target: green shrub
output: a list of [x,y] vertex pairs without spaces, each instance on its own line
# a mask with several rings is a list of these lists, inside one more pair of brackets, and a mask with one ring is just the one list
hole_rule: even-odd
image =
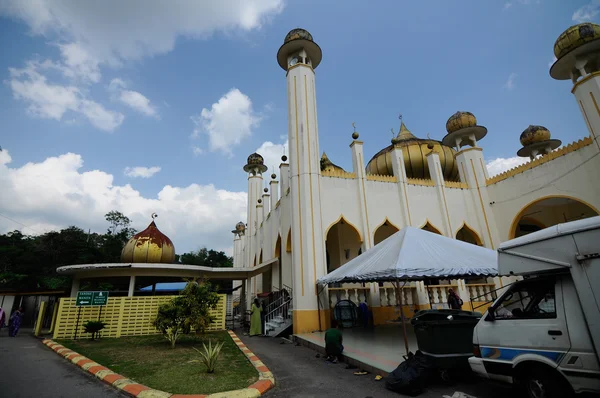
[[213,346],[210,340],[208,348],[203,342],[203,351],[197,349],[197,348],[193,347],[201,356],[201,360],[207,368],[207,373],[213,373],[216,365],[217,360],[219,356],[224,343],[222,342],[218,343]]
[[92,335],[92,340],[94,340],[98,333],[99,332],[103,329],[104,329],[107,324],[101,321],[88,321],[83,325],[86,333],[91,333]]

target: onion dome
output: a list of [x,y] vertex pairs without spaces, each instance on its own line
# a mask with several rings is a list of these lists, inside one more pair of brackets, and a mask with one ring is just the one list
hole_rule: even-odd
[[327,156],[325,152],[323,152],[323,154],[320,160],[320,167],[321,171],[331,171],[335,170],[344,171],[343,168],[340,167],[331,162],[329,158]]
[[263,173],[268,169],[264,164],[264,159],[259,153],[253,153],[247,157],[247,164],[243,167],[244,171],[254,173],[258,172]]
[[303,49],[311,61],[305,64],[311,65],[313,69],[319,65],[322,59],[322,52],[319,46],[315,43],[311,34],[306,30],[301,28],[297,28],[292,30],[284,37],[284,43],[278,51],[277,56],[278,63],[283,70],[288,70],[288,56]]
[[581,46],[586,43],[600,38],[600,25],[588,22],[572,26],[562,33],[555,42],[554,49],[554,54],[558,60],[571,51]]
[[589,61],[585,68],[589,71],[595,71],[598,69],[597,60],[597,53],[600,49],[600,25],[589,22],[585,22],[577,25],[572,26],[562,33],[555,42],[554,49],[554,53],[557,59],[550,69],[550,74],[554,79],[561,80],[571,79],[575,82],[581,75],[581,71],[577,69],[577,63],[585,60]]
[[[457,164],[454,158],[456,151],[450,147],[445,145],[438,141],[430,139],[420,139],[413,135],[402,122],[400,127],[400,131],[397,136],[392,139],[392,144],[378,152],[369,162],[366,167],[366,172],[369,174],[393,176],[392,157],[392,151],[395,146],[402,149],[407,178],[415,178],[430,179],[428,164],[426,156],[432,149],[439,154],[444,179],[448,181],[457,181],[459,173]],[[428,145],[432,147],[428,149]]]
[[[121,255],[121,262],[126,263],[175,263],[175,249],[171,240],[159,230],[153,220],[147,228],[132,237],[127,243],[123,249]],[[153,218],[156,216],[154,213]]]
[[464,128],[476,126],[477,125],[477,121],[474,115],[470,112],[458,111],[449,118],[446,124],[446,129],[448,133],[452,133],[459,130]]
[[244,223],[240,221],[236,224],[235,229],[231,232],[237,235],[243,235],[245,231],[246,227]]
[[546,128],[542,126],[537,126],[531,125],[526,129],[524,130],[520,136],[520,141],[523,146],[517,153],[518,156],[523,157],[528,157],[532,159],[539,155],[544,155],[549,153],[560,146],[562,142],[556,139],[552,139],[550,131]]
[[520,137],[520,141],[523,146],[526,146],[534,143],[538,143],[542,141],[546,141],[550,139],[551,135],[550,131],[546,128],[542,126],[537,126],[531,125],[521,133]]

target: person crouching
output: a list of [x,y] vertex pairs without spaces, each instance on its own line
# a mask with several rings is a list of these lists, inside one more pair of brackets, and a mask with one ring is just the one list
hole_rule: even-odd
[[337,320],[332,320],[331,328],[328,329],[325,334],[325,340],[326,360],[336,364],[341,357],[344,348],[342,344],[343,340],[342,333],[339,327]]

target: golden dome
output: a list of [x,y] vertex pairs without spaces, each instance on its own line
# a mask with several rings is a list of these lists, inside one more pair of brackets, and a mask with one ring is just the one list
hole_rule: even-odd
[[550,140],[551,136],[550,131],[546,128],[542,126],[537,126],[531,125],[526,129],[524,130],[520,136],[520,141],[523,146],[531,145],[532,144]]
[[132,237],[124,247],[121,254],[121,262],[126,263],[175,263],[175,249],[171,240],[159,230],[153,220],[146,229]]
[[443,175],[445,180],[452,181],[458,180],[458,167],[454,157],[456,151],[438,141],[430,139],[421,139],[414,136],[406,127],[402,121],[399,134],[392,140],[392,144],[378,152],[369,162],[366,167],[367,174],[386,175],[393,176],[392,157],[392,151],[395,145],[402,149],[407,178],[418,178],[429,179],[430,177],[427,159],[425,155],[432,151],[428,147],[430,144],[439,155]]
[[554,53],[558,60],[559,59],[571,51],[581,46],[586,43],[600,38],[600,25],[588,22],[570,27],[559,36],[554,45]]
[[294,40],[302,39],[306,40],[313,41],[313,37],[312,36],[307,30],[300,28],[295,28],[297,29],[293,29],[286,35],[284,39],[284,43],[287,43]]
[[243,167],[244,171],[254,173],[258,171],[263,174],[267,169],[267,166],[264,165],[264,159],[259,153],[253,153],[247,157],[247,164]]
[[325,152],[324,151],[320,161],[320,165],[321,171],[331,171],[335,170],[344,171],[343,168],[340,167],[332,163],[328,157],[327,156]]
[[468,112],[458,111],[449,118],[446,124],[446,129],[448,133],[452,133],[461,129],[469,127],[473,127],[477,125],[477,121],[475,117],[472,113]]

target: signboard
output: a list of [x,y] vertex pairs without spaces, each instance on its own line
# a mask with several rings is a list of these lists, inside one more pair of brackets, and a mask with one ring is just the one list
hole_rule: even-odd
[[102,306],[106,305],[108,300],[109,292],[105,291],[99,292],[83,291],[79,291],[77,295],[76,302],[76,306],[80,307],[83,306]]

